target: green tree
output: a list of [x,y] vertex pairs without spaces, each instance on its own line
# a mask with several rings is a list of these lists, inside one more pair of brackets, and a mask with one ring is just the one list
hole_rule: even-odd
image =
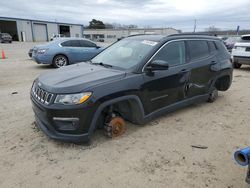
[[92,19],[89,23],[89,24],[88,28],[91,29],[105,29],[105,25],[102,21],[94,19]]

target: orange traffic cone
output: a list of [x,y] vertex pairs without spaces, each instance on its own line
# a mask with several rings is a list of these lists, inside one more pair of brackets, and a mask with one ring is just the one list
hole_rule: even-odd
[[5,57],[5,53],[3,49],[2,50],[2,59],[3,59],[7,58]]

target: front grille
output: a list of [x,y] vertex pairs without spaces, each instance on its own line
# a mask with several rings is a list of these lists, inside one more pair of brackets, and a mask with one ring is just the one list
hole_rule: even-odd
[[42,103],[46,104],[47,105],[51,103],[53,96],[53,94],[46,91],[42,89],[35,84],[34,84],[32,88],[32,91],[35,98]]

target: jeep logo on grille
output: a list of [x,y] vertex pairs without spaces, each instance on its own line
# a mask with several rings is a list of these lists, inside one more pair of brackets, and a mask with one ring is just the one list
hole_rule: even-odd
[[39,82],[38,81],[38,86],[41,87],[43,85]]

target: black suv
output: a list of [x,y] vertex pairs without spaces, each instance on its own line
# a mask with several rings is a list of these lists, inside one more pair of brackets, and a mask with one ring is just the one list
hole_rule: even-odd
[[119,136],[124,130],[124,119],[135,124],[143,124],[152,118],[159,115],[196,102],[208,101],[212,102],[217,98],[218,91],[225,91],[230,87],[232,80],[232,65],[230,61],[230,56],[221,40],[215,37],[191,34],[193,35],[178,34],[180,35],[163,36],[159,35],[142,35],[127,37],[115,43],[96,56],[89,62],[77,64],[62,68],[40,76],[34,81],[31,91],[31,98],[36,119],[36,123],[49,137],[63,141],[74,142],[83,142],[88,141],[96,128],[103,128],[109,137]]

